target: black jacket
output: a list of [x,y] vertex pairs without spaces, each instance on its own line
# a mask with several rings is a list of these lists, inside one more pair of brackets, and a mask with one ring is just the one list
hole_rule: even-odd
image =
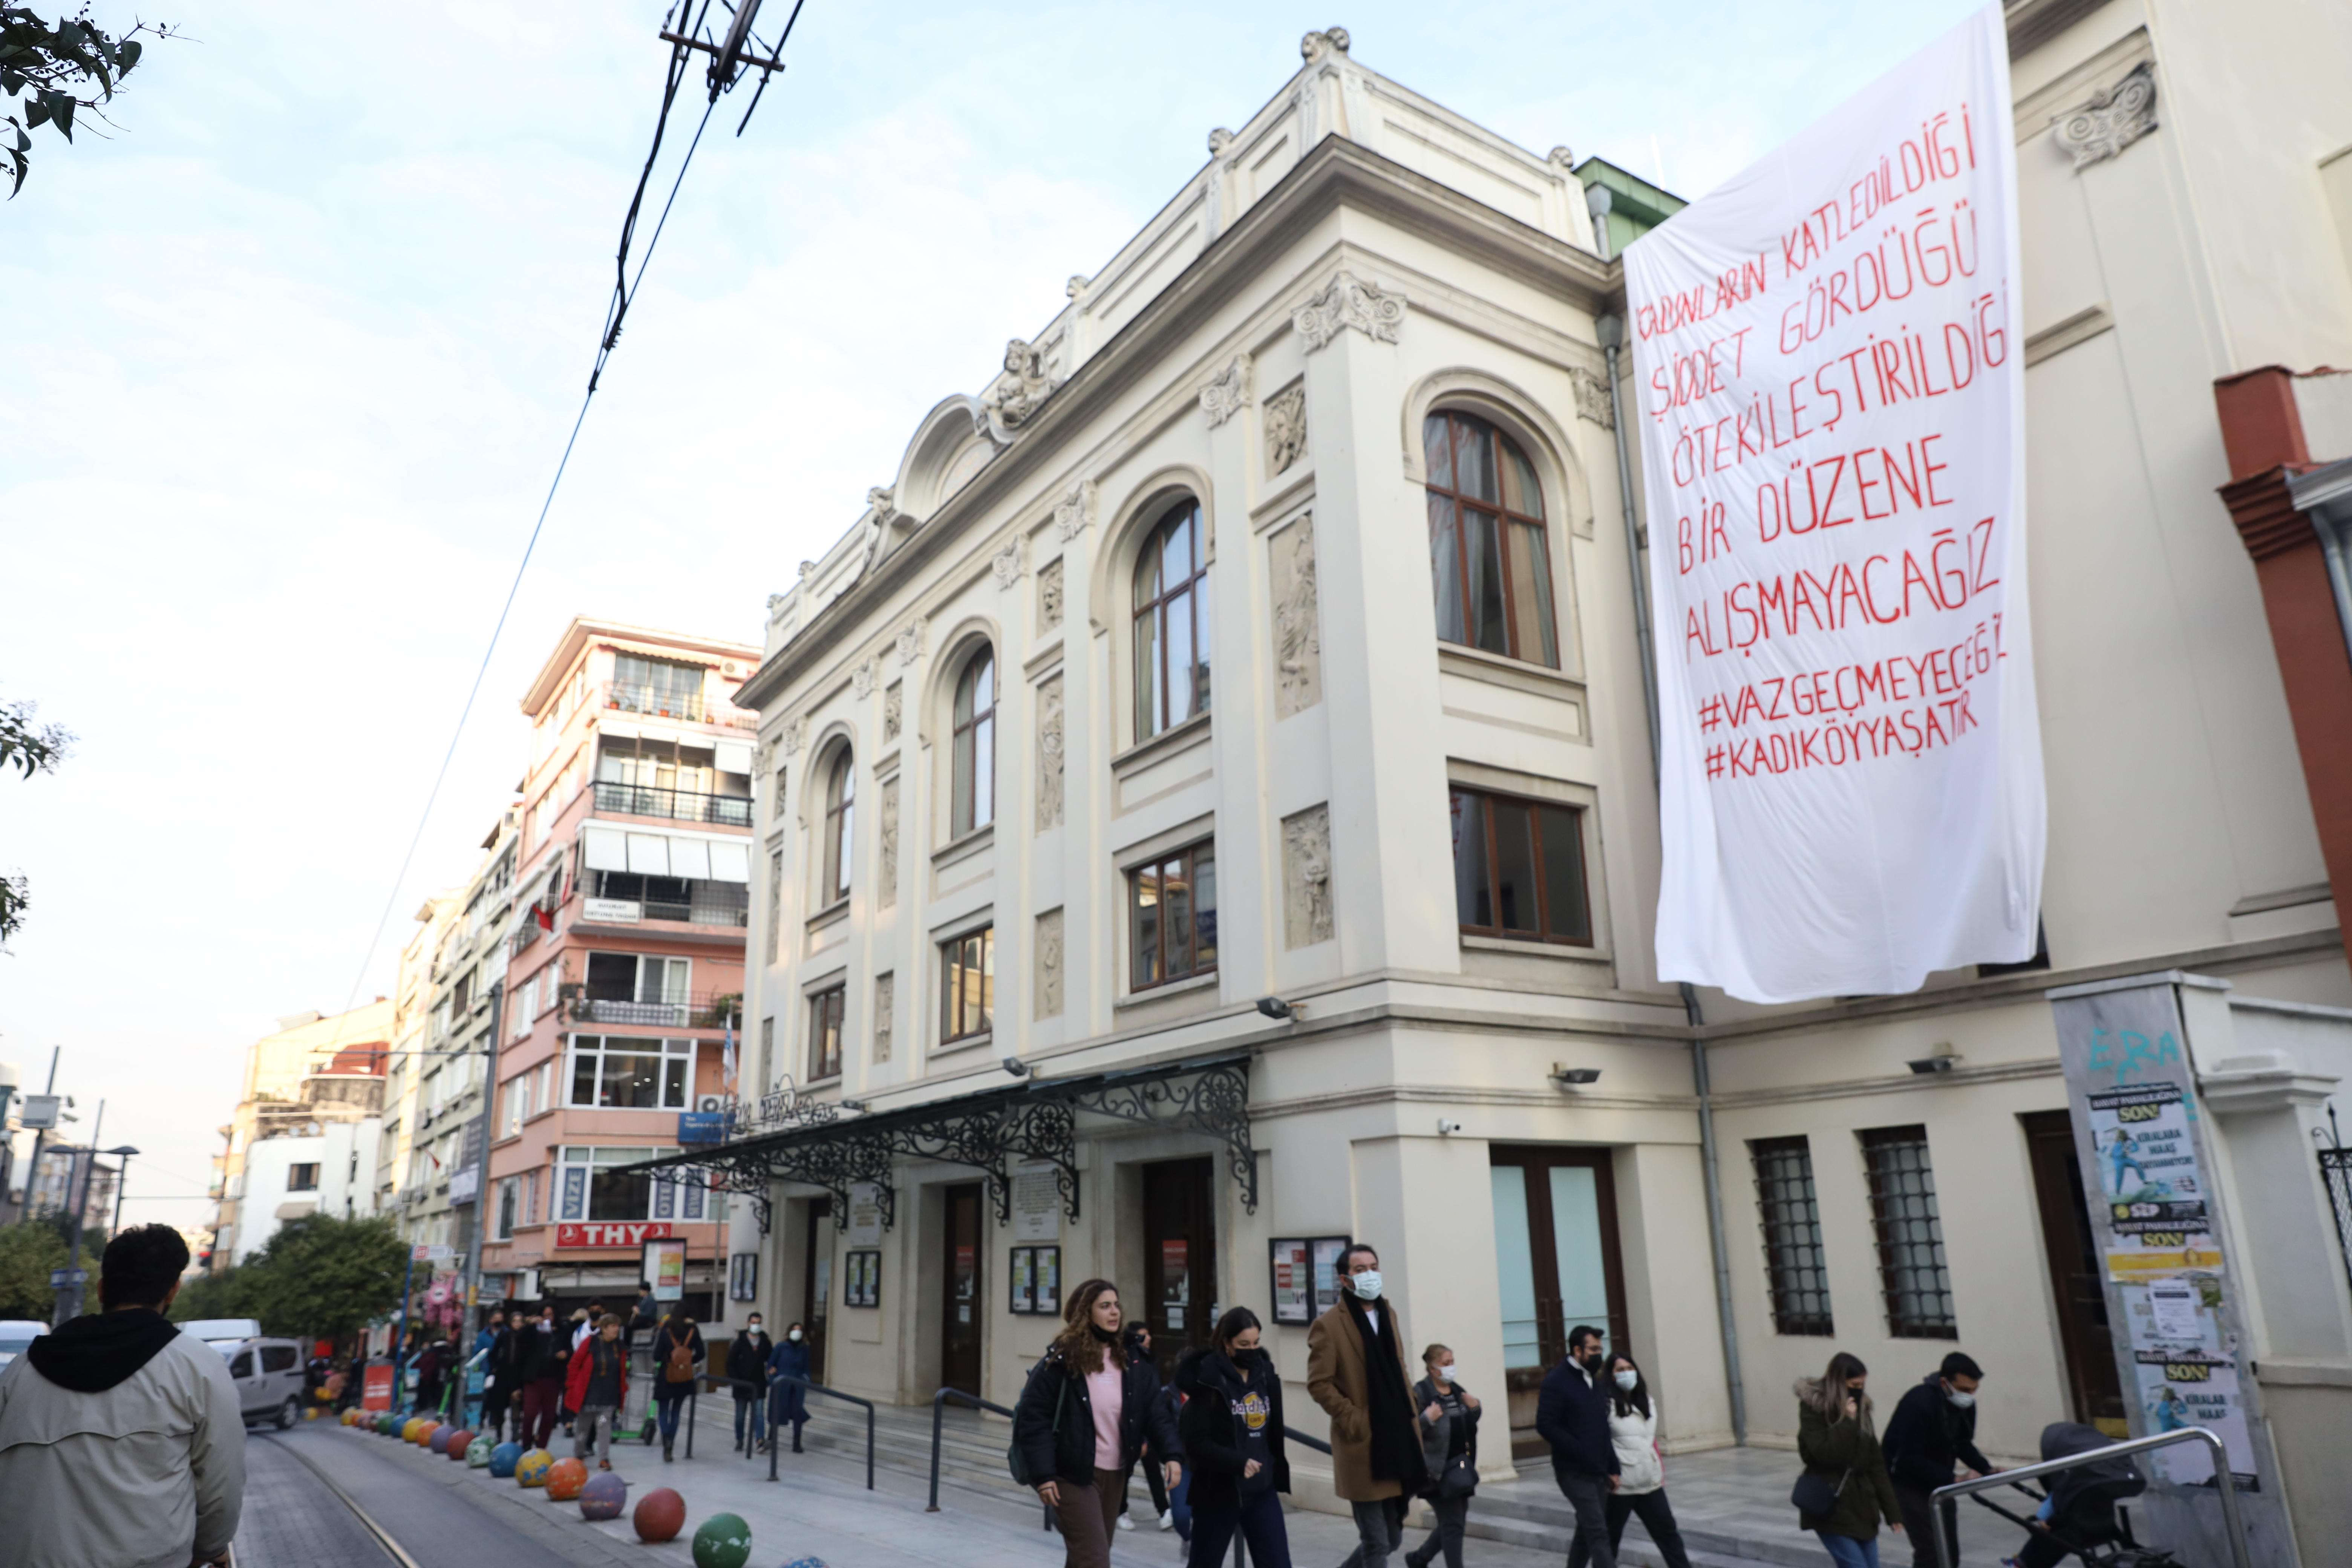
[[1546,1375],[1540,1388],[1536,1423],[1540,1436],[1551,1446],[1554,1468],[1587,1475],[1618,1475],[1620,1468],[1610,1436],[1608,1423],[1612,1405],[1606,1376],[1589,1381],[1583,1368],[1565,1358]]
[[1942,1390],[1940,1374],[1931,1374],[1904,1394],[1887,1422],[1881,1442],[1889,1473],[1895,1481],[1924,1491],[1952,1483],[1958,1460],[1984,1474],[1993,1468],[1974,1444],[1976,1409],[1955,1407]]
[[570,1349],[570,1328],[560,1321],[545,1328],[535,1319],[518,1333],[517,1361],[520,1367],[520,1382],[564,1377]]
[[1177,1362],[1175,1390],[1186,1397],[1177,1424],[1184,1458],[1192,1473],[1189,1503],[1193,1509],[1230,1509],[1238,1507],[1245,1458],[1243,1447],[1243,1416],[1234,1408],[1249,1392],[1264,1394],[1269,1406],[1262,1431],[1271,1455],[1272,1488],[1278,1492],[1290,1491],[1290,1478],[1284,1439],[1281,1380],[1263,1352],[1253,1381],[1245,1385],[1235,1364],[1223,1352],[1186,1352]]
[[763,1331],[754,1332],[749,1330],[736,1335],[730,1342],[725,1363],[726,1376],[739,1384],[733,1391],[740,1397],[753,1397],[765,1388],[767,1381],[767,1361],[773,1343]]
[[[1453,1448],[1454,1417],[1446,1414],[1433,1426],[1420,1420],[1427,1481],[1422,1496],[1433,1497],[1444,1478]],[[1477,1458],[1477,1430],[1484,1406],[1474,1407],[1465,1405],[1463,1411],[1462,1450],[1468,1460],[1475,1484]],[[1414,1384],[1413,1397],[1417,1416],[1433,1403],[1442,1405],[1441,1391],[1434,1379],[1426,1377]],[[1459,1384],[1445,1385],[1458,1401],[1464,1392]]]
[[[1093,1415],[1085,1374],[1069,1366],[1057,1347],[1049,1349],[1032,1372],[1015,1408],[1015,1436],[1033,1478],[1060,1479],[1091,1487],[1095,1478]],[[1147,1439],[1160,1460],[1183,1458],[1182,1444],[1162,1400],[1154,1365],[1149,1358],[1130,1357],[1124,1343],[1105,1348],[1110,1364],[1124,1363],[1120,1427],[1120,1469],[1135,1464]]]

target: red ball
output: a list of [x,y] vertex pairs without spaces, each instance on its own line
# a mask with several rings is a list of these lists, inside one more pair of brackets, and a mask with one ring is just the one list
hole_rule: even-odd
[[461,1427],[450,1434],[445,1441],[436,1445],[436,1448],[452,1459],[462,1464],[465,1460],[467,1448],[474,1435],[471,1431]]
[[632,1514],[632,1521],[640,1540],[649,1543],[669,1542],[680,1532],[686,1521],[686,1510],[683,1498],[674,1489],[664,1488],[650,1491],[636,1503]]

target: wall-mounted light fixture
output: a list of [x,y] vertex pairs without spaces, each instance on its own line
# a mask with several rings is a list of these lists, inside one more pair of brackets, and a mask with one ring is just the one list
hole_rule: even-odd
[[1927,1076],[1950,1072],[1960,1059],[1950,1042],[1938,1042],[1933,1048],[1934,1054],[1927,1058],[1906,1062],[1907,1068],[1915,1075]]
[[863,1113],[870,1110],[869,1102],[860,1099],[844,1098],[837,1102],[841,1108],[852,1111]]
[[1259,998],[1255,1005],[1257,1012],[1269,1018],[1279,1021],[1294,1021],[1305,1018],[1307,1010],[1306,1005],[1290,1003],[1277,996],[1270,995]]
[[1031,1076],[1032,1068],[1017,1056],[1007,1056],[1000,1059],[1003,1070],[1016,1078],[1025,1078]]
[[1586,1068],[1566,1068],[1556,1063],[1549,1079],[1560,1088],[1589,1086],[1597,1081],[1601,1076],[1601,1069]]

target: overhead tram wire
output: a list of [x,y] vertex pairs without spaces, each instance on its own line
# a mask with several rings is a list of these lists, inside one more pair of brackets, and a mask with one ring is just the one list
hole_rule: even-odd
[[[761,0],[743,0],[740,9],[721,0],[735,18],[724,43],[710,40],[704,30],[711,0],[703,0],[691,29],[683,35],[668,30],[672,18],[681,20],[693,0],[688,0],[666,16],[661,37],[673,45],[653,142],[625,216],[615,259],[615,289],[582,402],[419,818],[353,983],[333,1039],[311,1054],[333,1057],[341,1043],[343,1019],[349,1018],[407,876],[532,556],[628,310],[641,284],[716,103],[751,68],[761,70],[760,84],[736,134],[740,136],[760,101],[770,76],[782,68],[779,56],[806,0],[796,0],[784,29],[764,58],[746,52],[745,43],[762,47],[750,29]],[[668,120],[691,52],[710,53],[709,100],[632,279],[627,270],[630,249],[647,186],[658,159]],[[457,1056],[467,1052],[429,1052],[421,1054]]]

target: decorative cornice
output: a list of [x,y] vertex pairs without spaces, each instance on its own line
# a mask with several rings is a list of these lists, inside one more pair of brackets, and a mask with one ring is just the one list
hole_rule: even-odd
[[1322,295],[1294,310],[1292,323],[1311,353],[1328,345],[1345,328],[1353,327],[1378,342],[1397,342],[1406,307],[1403,296],[1361,281],[1343,270]]
[[1333,27],[1323,31],[1309,31],[1303,37],[1300,47],[1301,58],[1310,64],[1320,62],[1334,54],[1347,55],[1352,39],[1345,27]]
[[1223,374],[1201,387],[1198,399],[1212,428],[1220,426],[1246,404],[1252,395],[1253,363],[1250,355],[1244,353],[1236,356]]
[[2158,90],[2151,63],[2143,61],[2112,87],[2093,96],[2084,106],[2057,119],[2053,133],[2059,145],[2071,153],[2075,170],[2117,155],[2126,147],[2157,127],[2155,110]]

